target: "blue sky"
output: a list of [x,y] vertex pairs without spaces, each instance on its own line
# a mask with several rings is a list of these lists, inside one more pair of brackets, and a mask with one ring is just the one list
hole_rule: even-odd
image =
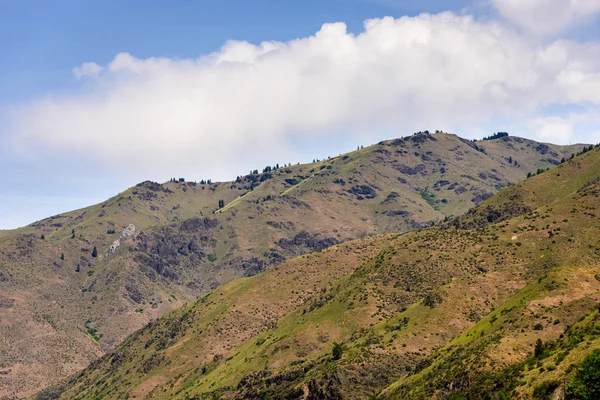
[[[0,229],[21,226],[41,218],[103,200],[144,179],[165,180],[171,177],[229,179],[265,164],[305,161],[345,151],[386,138],[406,135],[417,129],[446,129],[466,137],[479,137],[501,129],[540,140],[564,142],[598,142],[595,94],[589,92],[599,83],[597,6],[592,1],[547,0],[542,13],[509,0],[472,1],[328,0],[131,1],[66,1],[0,0],[0,173],[4,183],[0,196]],[[499,55],[504,68],[478,66]],[[376,19],[366,29],[363,24],[368,19]],[[571,60],[582,67],[574,72]],[[538,56],[524,61],[532,52]]]
[[92,59],[100,64],[109,62],[117,53],[125,51],[141,58],[156,56],[187,58],[218,50],[225,41],[232,39],[246,40],[253,43],[269,40],[284,41],[313,34],[326,22],[345,21],[351,31],[360,31],[365,19],[387,15],[399,16],[452,9],[459,10],[468,5],[468,1],[425,0],[415,7],[414,1],[374,0],[270,0],[176,1],[168,3],[156,0],[104,1],[100,2],[69,0],[46,1],[38,0],[0,1],[0,50],[5,61],[0,65],[0,102],[7,104],[49,91],[67,91],[73,87],[72,68]]

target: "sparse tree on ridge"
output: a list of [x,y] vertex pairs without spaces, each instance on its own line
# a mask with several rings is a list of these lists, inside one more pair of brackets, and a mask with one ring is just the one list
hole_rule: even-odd
[[339,343],[335,342],[333,343],[334,345],[332,351],[332,356],[334,360],[338,360],[341,359],[342,356],[344,351],[343,345]]

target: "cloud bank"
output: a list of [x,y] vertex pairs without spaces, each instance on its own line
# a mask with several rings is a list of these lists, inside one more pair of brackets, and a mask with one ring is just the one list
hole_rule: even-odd
[[[315,35],[286,42],[266,42],[256,45],[241,41],[227,42],[219,51],[193,59],[148,58],[143,60],[126,53],[117,54],[107,66],[88,61],[72,71],[82,86],[75,93],[45,96],[12,109],[9,145],[26,156],[45,157],[78,154],[88,161],[158,179],[168,166],[196,176],[228,177],[247,172],[247,165],[259,166],[269,161],[289,162],[300,156],[294,144],[305,141],[328,143],[341,137],[353,146],[367,137],[381,138],[405,135],[420,129],[443,129],[469,135],[492,121],[503,120],[526,131],[540,139],[562,143],[571,141],[578,123],[590,119],[588,110],[600,104],[600,42],[546,41],[502,21],[481,21],[474,17],[447,12],[434,15],[424,14],[414,17],[370,19],[365,22],[363,31],[356,35],[348,32],[344,23],[325,24]],[[594,16],[600,9],[596,1],[533,0],[526,6],[518,0],[493,0],[501,14],[536,34],[554,33]],[[577,114],[554,116],[544,114],[545,109],[552,106],[577,107]],[[554,19],[552,33],[537,19],[540,6]]]
[[552,35],[579,25],[584,25],[594,20],[600,13],[600,2],[597,0],[492,0],[492,3],[497,10],[506,17],[527,30],[539,35]]

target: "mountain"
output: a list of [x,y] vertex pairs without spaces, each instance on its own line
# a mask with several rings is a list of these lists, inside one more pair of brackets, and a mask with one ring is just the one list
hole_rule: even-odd
[[600,147],[499,192],[464,215],[429,228],[405,233],[377,235],[351,241],[285,261],[254,277],[235,280],[151,323],[60,387],[43,395],[61,394],[61,398],[242,399],[291,398],[315,399],[324,398],[423,398],[486,399],[559,397],[565,388],[579,398],[587,398],[583,360],[593,368],[593,351],[600,348],[600,261],[600,214]]
[[265,270],[278,272],[292,258],[359,238],[371,244],[371,235],[405,232],[429,226],[446,218],[461,215],[499,190],[523,179],[531,172],[554,166],[582,149],[582,145],[563,147],[540,143],[516,137],[506,137],[475,142],[449,134],[418,133],[409,137],[386,141],[357,151],[308,164],[270,167],[239,177],[233,182],[189,182],[179,179],[163,184],[144,182],[100,204],[48,218],[21,229],[0,233],[0,396],[29,395],[80,370],[116,346],[137,329],[236,278],[253,276]]

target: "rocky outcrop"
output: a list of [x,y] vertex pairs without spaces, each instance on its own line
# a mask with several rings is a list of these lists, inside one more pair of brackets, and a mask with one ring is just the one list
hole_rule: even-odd
[[125,240],[130,239],[134,235],[136,231],[136,227],[132,224],[129,224],[124,230],[121,235],[120,238],[114,241],[109,248],[107,256],[108,256],[116,251],[120,246],[122,241]]

